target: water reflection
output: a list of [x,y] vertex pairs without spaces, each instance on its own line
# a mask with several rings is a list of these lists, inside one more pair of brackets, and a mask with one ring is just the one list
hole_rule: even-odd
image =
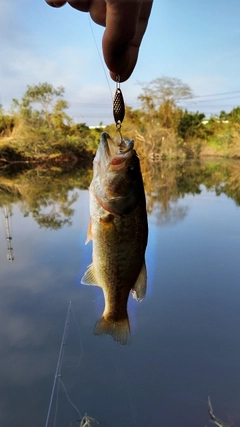
[[[118,427],[134,425],[129,419],[127,387],[132,398],[137,426],[156,425],[185,425],[199,427],[207,424],[207,396],[210,395],[215,414],[225,421],[231,417],[239,422],[239,367],[240,349],[238,333],[240,327],[239,304],[239,246],[240,242],[239,211],[236,207],[240,199],[239,161],[208,161],[202,162],[148,164],[148,168],[142,163],[149,215],[150,234],[146,261],[150,264],[148,283],[148,296],[141,307],[134,333],[134,344],[120,349],[109,340],[99,340],[92,336],[92,331],[102,299],[99,290],[93,287],[78,286],[91,256],[91,247],[84,246],[88,217],[88,191],[77,191],[90,185],[92,170],[69,173],[58,171],[28,171],[20,175],[0,178],[0,206],[13,207],[13,244],[15,259],[11,264],[6,259],[7,244],[2,223],[0,229],[1,355],[1,394],[2,398],[1,425],[8,427],[15,425],[31,425],[33,419],[36,427],[44,426],[68,302],[73,301],[83,343],[84,355],[79,368],[74,368],[78,363],[79,344],[76,329],[71,327],[61,377],[71,398],[82,410],[98,420],[104,420],[103,424]],[[50,207],[59,199],[69,201],[76,191],[80,198],[69,207],[75,212],[63,218],[72,220],[71,228],[65,225],[53,230],[45,223],[41,230],[32,212],[34,205],[44,209],[44,202]],[[57,427],[65,427],[78,416],[66,401],[66,396],[61,394]],[[111,355],[128,381],[122,384],[112,363]],[[184,206],[184,213],[174,219],[174,212]],[[22,206],[25,202],[30,216],[24,218]]]
[[2,208],[3,230],[4,228],[5,237],[7,244],[7,260],[9,261],[13,261],[14,259],[12,243],[12,220],[11,222],[12,217],[12,213],[9,208],[8,206],[4,205]]
[[203,185],[209,190],[214,190],[217,196],[224,194],[233,199],[240,206],[240,170],[238,161],[213,160],[178,162],[169,162],[149,163],[143,164],[142,168],[146,194],[147,198],[147,209],[148,213],[154,213],[159,225],[161,224],[171,223],[183,220],[187,214],[187,208],[178,206],[178,201],[182,199],[188,194],[196,195],[201,193],[201,185]]
[[[165,224],[183,220],[187,214],[187,208],[178,205],[178,201],[182,199],[187,194],[201,194],[201,184],[209,190],[214,190],[217,196],[224,194],[233,199],[240,206],[240,170],[238,161],[210,160],[207,161],[163,162],[156,163],[145,161],[141,161],[141,166],[145,187],[147,210],[148,214],[154,213],[157,224]],[[65,226],[70,226],[74,211],[71,207],[77,199],[76,189],[88,189],[92,178],[92,167],[85,169],[78,169],[70,172],[55,168],[47,171],[40,168],[25,171],[21,173],[16,173],[12,176],[1,176],[0,183],[0,207],[6,206],[10,208],[14,203],[18,204],[25,217],[31,215],[41,228],[59,229]]]
[[76,188],[81,189],[88,189],[92,173],[91,169],[81,169],[77,170],[73,173],[55,168],[48,170],[37,168],[36,169],[28,170],[13,176],[2,176],[0,182],[0,206],[10,206],[15,203],[17,203],[25,217],[31,215],[41,228],[48,228],[56,230],[66,226],[71,226],[71,218],[73,217],[74,211],[71,207],[77,198]]
[[147,243],[148,229],[145,197],[139,160],[133,147],[133,141],[129,139],[122,140],[120,148],[118,142],[111,139],[108,134],[102,133],[99,146],[94,160],[93,173],[93,179],[90,186],[90,213],[91,217],[87,240],[93,240],[92,262],[82,279],[82,283],[86,285],[95,285],[101,287],[104,294],[105,306],[104,311],[94,330],[95,335],[110,334],[114,340],[122,344],[126,344],[130,333],[130,329],[127,305],[129,294],[132,289],[135,300],[140,301],[145,297],[147,282],[147,277],[145,261],[145,251]]

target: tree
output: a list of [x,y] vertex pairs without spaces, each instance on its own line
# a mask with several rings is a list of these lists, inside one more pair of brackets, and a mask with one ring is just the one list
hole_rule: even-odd
[[182,82],[181,79],[163,76],[163,77],[153,80],[147,84],[142,84],[143,93],[138,96],[142,104],[142,108],[146,111],[158,110],[161,105],[167,102],[175,107],[178,101],[184,99],[191,98],[193,95],[192,91],[189,85]]
[[240,108],[239,106],[235,108],[228,114],[228,118],[231,122],[236,123],[240,123]]
[[[36,85],[31,86],[27,85],[27,90],[23,96],[23,100],[27,101],[30,104],[36,103],[41,105],[40,106],[42,107],[42,111],[46,114],[50,113],[52,111],[53,107],[53,102],[60,97],[63,97],[64,92],[64,88],[62,86],[55,88],[50,84],[45,82],[46,83],[40,83]],[[64,108],[68,108],[68,105],[64,105]]]
[[222,109],[219,115],[219,119],[221,120],[225,120],[223,121],[228,120],[228,113],[227,113],[223,110]]
[[60,98],[64,95],[64,88],[62,87],[54,88],[51,84],[44,82],[46,83],[41,83],[31,86],[27,85],[27,90],[24,94],[20,102],[13,98],[12,108],[19,118],[28,122],[31,127],[45,124],[48,128],[52,130],[56,127],[61,127],[64,122],[70,125],[71,120],[64,111],[68,108],[68,102]]
[[178,129],[178,134],[182,139],[187,140],[190,138],[205,138],[206,136],[206,130],[202,122],[202,121],[205,117],[205,115],[197,112],[195,113],[189,113],[186,109],[185,111],[181,118],[179,122]]
[[182,110],[174,105],[174,104],[171,100],[167,100],[161,104],[158,111],[158,116],[160,120],[161,124],[164,128],[176,130],[179,123],[179,121],[182,115]]
[[143,92],[138,97],[141,101],[143,112],[145,113],[147,122],[151,124],[151,127],[158,126],[158,134],[161,127],[163,129],[168,129],[172,131],[171,139],[177,134],[177,130],[182,111],[177,104],[180,99],[184,99],[192,97],[192,91],[190,87],[179,79],[164,76],[153,80],[146,85],[142,84],[142,88]]
[[64,110],[68,108],[68,104],[66,100],[60,99],[58,99],[52,109],[52,112],[50,116],[49,114],[49,117],[54,128],[59,129],[63,130],[61,131],[69,130],[69,126],[73,125],[72,124],[72,121],[70,117],[66,114]]
[[71,118],[63,111],[68,108],[68,103],[62,98],[64,91],[63,87],[54,88],[51,84],[45,83],[40,83],[36,85],[29,86],[20,101],[13,99],[12,108],[14,119],[14,123],[16,123],[15,136],[21,144],[21,148],[27,156],[42,154],[51,154],[55,151],[54,144],[66,139],[67,132],[72,123]]
[[1,104],[0,105],[0,137],[6,136],[10,136],[14,127],[14,120],[11,116],[4,114],[4,111]]

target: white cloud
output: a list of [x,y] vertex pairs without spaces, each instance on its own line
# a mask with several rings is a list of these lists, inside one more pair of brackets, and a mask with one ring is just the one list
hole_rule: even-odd
[[[0,77],[2,84],[1,94],[3,106],[8,109],[12,98],[20,98],[26,90],[27,85],[31,85],[46,81],[52,84],[56,87],[61,85],[65,87],[70,88],[69,93],[73,96],[75,91],[74,88],[79,88],[81,80],[80,77],[87,66],[88,61],[87,54],[83,61],[83,54],[80,58],[78,53],[73,48],[70,50],[62,49],[55,58],[50,59],[39,55],[30,48],[23,48],[19,50],[16,48],[12,47],[8,53],[8,60],[3,60],[0,72]],[[73,58],[71,63],[69,58]]]
[[[104,124],[113,123],[112,110],[112,100],[109,87],[113,95],[115,91],[115,84],[109,76],[108,70],[99,57],[101,53],[101,43],[102,27],[94,27],[95,37],[99,45],[96,49],[93,39],[85,14],[74,13],[74,9],[66,7],[65,12],[66,20],[59,20],[65,10],[58,11],[46,6],[43,0],[35,10],[31,5],[31,0],[24,0],[20,3],[16,0],[9,2],[5,0],[0,3],[0,11],[3,23],[0,33],[1,53],[0,79],[1,83],[0,92],[0,102],[5,110],[9,110],[13,98],[20,99],[26,90],[28,85],[34,85],[45,81],[56,87],[62,85],[65,89],[65,99],[70,102],[70,108],[68,114],[73,117],[75,121],[84,122],[90,125],[96,125],[102,120]],[[126,105],[136,104],[136,92],[139,93],[139,89],[130,81],[122,85]],[[84,38],[78,26],[80,17],[81,28],[84,33]],[[53,15],[57,17],[56,21],[51,25]],[[70,21],[74,23],[71,32]],[[64,24],[61,32],[61,23]]]

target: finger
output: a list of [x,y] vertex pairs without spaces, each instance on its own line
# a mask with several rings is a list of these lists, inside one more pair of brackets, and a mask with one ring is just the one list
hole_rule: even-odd
[[80,11],[87,12],[89,12],[93,21],[100,25],[105,26],[106,24],[106,1],[104,0],[71,0],[67,2],[71,5],[71,6]]
[[72,0],[67,2],[74,8],[80,11],[87,12],[89,11],[92,1],[93,0]]
[[68,3],[74,8],[81,11],[86,12],[88,12],[90,8],[92,1],[93,0],[74,0],[70,1],[64,0],[45,0],[50,6],[55,7],[60,7]]
[[140,45],[147,26],[151,10],[153,0],[145,0],[141,1],[135,0],[131,2],[124,0],[107,0],[107,15],[106,30],[103,39],[103,52],[105,61],[110,71],[110,75],[114,81],[118,73],[120,76],[122,82],[128,79],[132,73],[137,61]]
[[47,4],[51,6],[56,8],[61,7],[67,3],[67,1],[61,0],[45,0]]
[[[120,76],[120,81],[123,82],[129,79],[136,65],[138,57],[139,52],[139,48],[135,46],[129,46],[129,47],[125,54],[126,60],[124,58],[122,59],[123,67],[121,71],[120,72],[116,72],[110,71],[110,76],[112,80],[116,81],[117,76]],[[126,65],[123,64],[125,63]]]

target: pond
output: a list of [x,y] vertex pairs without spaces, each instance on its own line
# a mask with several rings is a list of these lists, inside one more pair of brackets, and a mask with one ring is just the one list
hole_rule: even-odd
[[[1,426],[65,427],[79,425],[84,414],[98,421],[100,426],[125,427],[165,426],[194,427],[206,426],[209,421],[208,400],[209,395],[216,416],[226,422],[238,424],[240,420],[240,267],[240,165],[238,161],[225,161],[209,160],[204,162],[164,163],[150,164],[143,168],[148,212],[149,236],[146,257],[148,277],[146,297],[140,304],[130,296],[128,305],[131,327],[131,340],[125,347],[114,342],[110,336],[94,336],[93,329],[104,308],[103,292],[99,287],[81,285],[81,278],[91,261],[92,243],[85,244],[89,218],[89,197],[88,188],[91,178],[91,170],[64,172],[54,167],[52,171],[28,170],[11,178],[5,175],[0,178],[0,208],[1,212],[0,245],[0,361],[0,420]],[[98,425],[91,419],[85,425]]]

